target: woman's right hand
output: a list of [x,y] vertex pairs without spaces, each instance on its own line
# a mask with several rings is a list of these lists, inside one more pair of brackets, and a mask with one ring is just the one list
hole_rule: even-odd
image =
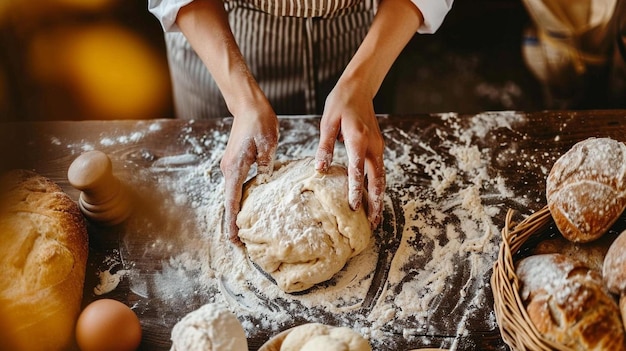
[[243,189],[243,185],[253,164],[257,163],[257,175],[270,175],[273,169],[273,163],[279,136],[278,121],[277,117],[270,105],[267,102],[263,108],[247,109],[235,115],[228,142],[220,165],[225,181],[224,187],[225,205],[225,220],[228,230],[230,241],[237,244],[241,243],[238,237],[238,228],[236,222],[237,216],[240,210]]
[[271,172],[278,139],[278,122],[275,112],[247,66],[231,30],[223,0],[206,0],[202,1],[193,1],[179,10],[176,23],[188,40],[215,80],[223,95],[229,110],[235,116],[228,142],[220,166],[225,179],[225,219],[228,227],[230,240],[235,243],[239,243],[236,219],[239,212],[244,182],[252,165],[256,163],[258,167],[258,174],[266,174]]

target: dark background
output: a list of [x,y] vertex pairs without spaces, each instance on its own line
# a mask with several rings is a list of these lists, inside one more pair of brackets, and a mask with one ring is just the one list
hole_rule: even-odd
[[[147,1],[99,0],[17,0],[0,2],[0,121],[43,120],[130,119],[172,118],[173,114],[170,83],[161,27],[147,9]],[[407,114],[446,112],[473,113],[490,110],[509,110],[530,111],[565,108],[578,109],[626,108],[624,60],[617,49],[607,66],[610,72],[587,86],[584,94],[563,104],[556,104],[545,98],[544,91],[525,64],[521,50],[524,30],[532,23],[521,0],[456,0],[442,27],[433,35],[416,35],[403,52],[387,77],[375,101],[378,113]]]

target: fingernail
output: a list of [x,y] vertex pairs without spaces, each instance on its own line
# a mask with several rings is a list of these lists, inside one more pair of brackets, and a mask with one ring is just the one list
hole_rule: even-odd
[[357,200],[359,199],[355,200],[354,199],[350,201],[350,206],[353,211],[355,211],[359,209],[361,205],[361,201]]
[[325,162],[321,160],[317,160],[316,162],[315,169],[318,171],[326,171]]

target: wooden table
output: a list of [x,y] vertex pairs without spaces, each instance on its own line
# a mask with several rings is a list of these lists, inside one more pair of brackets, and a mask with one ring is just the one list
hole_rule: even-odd
[[[248,332],[250,349],[256,350],[273,335],[292,326],[311,320],[337,324],[349,324],[373,338],[375,349],[405,350],[423,347],[441,347],[462,350],[506,350],[494,319],[492,293],[489,285],[490,267],[496,255],[505,213],[511,207],[527,215],[545,206],[545,178],[555,160],[575,143],[588,137],[609,137],[626,142],[626,110],[521,113],[496,112],[473,115],[442,114],[411,116],[379,116],[379,122],[386,141],[386,166],[389,172],[384,223],[376,232],[371,254],[377,259],[370,276],[358,278],[368,282],[357,303],[359,307],[346,313],[306,307],[307,294],[323,300],[325,292],[345,283],[339,279],[300,295],[284,294],[274,301],[264,301],[265,292],[256,290],[257,300],[235,293],[233,305]],[[144,333],[141,350],[169,350],[171,327],[185,314],[221,296],[225,289],[195,283],[212,279],[201,277],[202,269],[180,269],[181,247],[187,249],[222,231],[203,222],[198,215],[206,208],[214,209],[219,197],[221,179],[219,161],[231,124],[230,118],[201,121],[165,120],[126,121],[34,122],[0,125],[0,169],[19,168],[31,169],[54,180],[76,201],[79,194],[67,181],[67,168],[81,152],[93,149],[104,151],[112,158],[115,174],[132,188],[139,200],[134,216],[122,225],[110,228],[89,224],[90,254],[83,304],[102,297],[116,298],[130,305],[140,318]],[[281,139],[276,158],[287,159],[313,155],[317,141],[319,117],[315,116],[281,117]],[[121,274],[121,283],[111,292],[98,296],[92,291],[100,281],[96,273],[104,271]],[[289,315],[291,320],[271,321],[272,313],[267,312],[262,322],[244,311],[243,304],[271,305],[282,316]],[[461,197],[469,190],[477,190],[484,217],[471,213],[472,209]],[[439,275],[440,269],[431,265],[442,255],[441,262],[452,267],[452,273]],[[181,283],[163,282],[157,295],[152,293],[155,283],[180,275]],[[413,292],[424,299],[400,305]],[[459,244],[457,253],[446,253],[451,242]],[[431,291],[438,286],[445,287],[436,297]],[[220,214],[210,214],[214,222],[219,224]],[[336,160],[346,162],[339,149]],[[389,310],[389,317],[379,312],[380,308]],[[470,231],[476,231],[480,237],[471,238]]]

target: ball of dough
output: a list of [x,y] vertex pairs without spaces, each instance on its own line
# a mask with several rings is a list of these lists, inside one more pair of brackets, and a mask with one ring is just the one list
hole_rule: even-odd
[[318,323],[309,323],[294,328],[285,338],[281,346],[280,351],[310,351],[314,350],[335,351],[372,351],[371,347],[367,340],[362,337],[358,332],[346,327],[336,327]]
[[347,345],[335,339],[328,335],[323,335],[314,337],[307,342],[299,351],[317,351],[321,350],[338,351],[350,351]]
[[330,279],[341,270],[349,259],[363,251],[368,245],[373,235],[363,206],[354,212],[348,204],[348,181],[346,168],[335,164],[324,175],[315,170],[313,157],[276,166],[272,175],[263,181],[257,177],[252,179],[245,187],[242,199],[242,207],[237,219],[239,230],[239,237],[245,245],[249,258],[274,279],[279,287],[286,292],[295,292],[305,290],[316,284]]
[[247,351],[248,348],[246,336],[242,326],[234,314],[222,305],[218,304],[206,304],[200,308],[191,312],[181,319],[174,327],[171,334],[172,346],[170,351],[218,351],[222,350],[241,351]]

